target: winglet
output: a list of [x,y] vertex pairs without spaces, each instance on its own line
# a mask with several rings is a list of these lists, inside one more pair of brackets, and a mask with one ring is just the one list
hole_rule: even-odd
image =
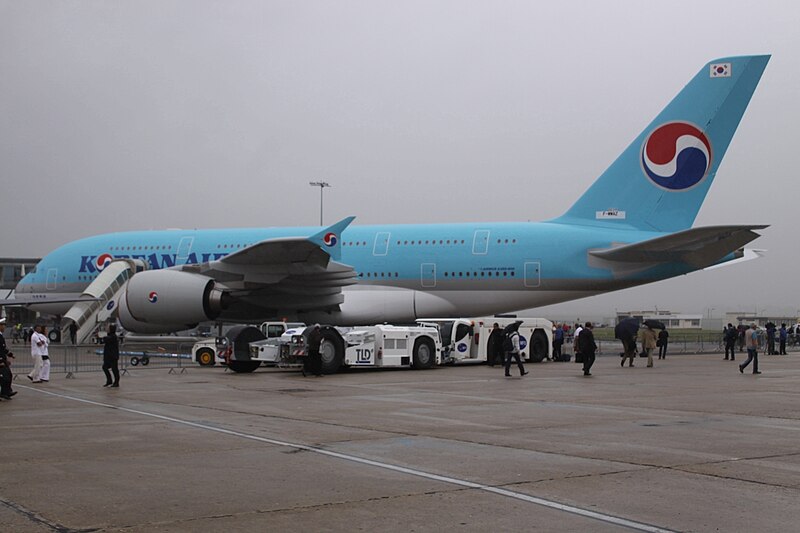
[[335,260],[341,259],[341,246],[342,240],[341,235],[355,218],[355,216],[350,216],[332,225],[309,237],[308,240],[319,246]]

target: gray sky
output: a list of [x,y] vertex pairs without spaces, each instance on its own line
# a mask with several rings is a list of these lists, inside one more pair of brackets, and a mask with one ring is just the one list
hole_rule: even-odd
[[800,285],[796,273],[800,195],[793,162],[800,111],[800,6],[792,1],[552,2],[386,1],[42,1],[0,0],[0,208],[7,226],[0,240],[0,256],[40,256],[70,240],[99,233],[140,229],[318,224],[318,191],[307,182],[326,179],[334,187],[325,191],[325,223],[355,214],[357,224],[539,220],[561,215],[707,61],[729,55],[768,53],[774,54],[722,165],[695,225],[747,223],[772,225],[752,246],[770,250],[765,259],[546,309],[546,313],[582,316],[651,307],[716,315],[731,309],[793,314],[800,310]]

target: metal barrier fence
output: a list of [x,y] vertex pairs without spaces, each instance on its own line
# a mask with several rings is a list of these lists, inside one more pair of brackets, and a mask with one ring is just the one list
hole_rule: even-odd
[[[725,344],[718,334],[687,333],[685,334],[674,334],[670,335],[667,348],[667,354],[697,354],[716,353],[725,354]],[[596,355],[618,355],[622,350],[622,345],[620,340],[602,334],[594,336],[599,349]],[[800,345],[791,345],[787,343],[787,353],[800,352]],[[766,343],[759,345],[759,355],[764,354],[766,350]],[[737,342],[736,347],[737,353],[747,353],[744,349],[740,349]],[[568,351],[572,354],[572,343],[570,342],[564,344],[569,346]],[[775,340],[775,350],[778,351],[779,341]],[[637,341],[637,348],[641,349],[641,345]],[[657,355],[658,348],[654,351]]]
[[[193,344],[187,343],[136,344],[121,343],[120,348],[119,370],[122,374],[131,368],[144,369],[170,369],[170,371],[184,372],[187,367],[200,367],[193,360],[191,352]],[[52,374],[63,374],[69,377],[77,373],[102,371],[103,359],[103,345],[93,344],[72,345],[68,344],[50,344],[49,353]],[[13,343],[7,345],[15,357],[12,361],[12,370],[16,379],[31,372],[33,365],[29,344]]]

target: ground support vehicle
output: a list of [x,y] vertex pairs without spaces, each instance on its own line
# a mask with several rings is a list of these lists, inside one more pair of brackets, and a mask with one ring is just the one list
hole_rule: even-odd
[[501,329],[517,321],[523,322],[519,328],[521,350],[525,355],[525,361],[540,362],[552,354],[553,322],[542,318],[488,317],[480,318],[438,318],[417,320],[418,324],[431,325],[439,329],[443,347],[442,362],[448,364],[463,362],[487,362],[487,343],[494,323],[498,323]]
[[228,363],[226,356],[228,348],[232,348],[237,342],[241,346],[255,340],[274,338],[279,338],[287,329],[303,325],[283,322],[264,322],[257,328],[253,326],[234,326],[222,337],[209,337],[200,339],[192,347],[192,359],[202,366],[212,366],[216,364],[224,365]]
[[[330,326],[321,326],[322,340],[320,347],[323,373],[329,374],[334,373],[341,368],[370,367],[393,368],[406,367],[418,369],[430,368],[441,363],[441,344],[438,329],[428,326],[408,326],[374,325],[353,328],[343,334],[337,329]],[[310,328],[293,330],[287,330],[280,339],[268,339],[250,343],[250,361],[284,367],[302,365],[307,355],[307,340]]]

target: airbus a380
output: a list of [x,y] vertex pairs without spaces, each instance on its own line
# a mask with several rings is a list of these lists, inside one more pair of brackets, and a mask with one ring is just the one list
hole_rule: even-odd
[[480,316],[531,308],[659,281],[747,257],[746,244],[757,238],[762,225],[691,227],[766,65],[769,55],[721,58],[706,64],[562,217],[537,223],[475,223],[357,226],[351,216],[329,227],[143,231],[106,234],[74,241],[51,252],[17,286],[14,299],[0,304],[29,305],[44,312],[63,314],[78,300],[89,298],[83,291],[114,259],[133,258],[146,268],[132,275],[106,306],[117,311],[122,327],[135,332],[151,333],[177,331],[207,320],[252,322],[283,317],[339,325],[410,321],[433,316]]

